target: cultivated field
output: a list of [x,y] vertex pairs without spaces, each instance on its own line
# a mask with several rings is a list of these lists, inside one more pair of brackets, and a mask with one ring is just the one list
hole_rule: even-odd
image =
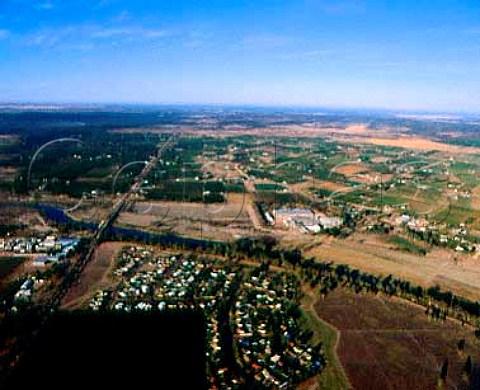
[[[443,388],[450,389],[468,389],[467,377],[462,377],[463,367],[469,354],[477,363],[480,358],[480,345],[470,329],[452,321],[442,323],[431,320],[424,314],[424,309],[402,301],[373,295],[358,295],[342,289],[338,289],[328,295],[326,299],[317,303],[316,308],[318,315],[339,330],[340,336],[337,352],[341,361],[354,388],[358,390],[383,390],[438,389],[438,380],[442,363],[448,358],[448,376]],[[464,338],[466,342],[463,352],[458,350],[458,342]]]

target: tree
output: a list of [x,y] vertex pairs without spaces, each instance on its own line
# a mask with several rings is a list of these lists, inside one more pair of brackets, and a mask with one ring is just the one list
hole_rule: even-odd
[[465,347],[466,341],[465,343],[465,339],[461,339],[457,344],[457,345],[459,351],[463,351]]
[[291,317],[296,320],[298,320],[301,316],[301,311],[298,305],[293,303],[291,303],[287,308],[286,312],[287,316]]
[[445,359],[441,367],[440,374],[440,378],[444,381],[446,380],[448,373],[448,368],[449,362],[448,364],[448,359]]
[[472,359],[470,355],[469,355],[466,360],[464,367],[464,372],[468,375],[470,375],[472,371],[473,365]]
[[474,333],[477,338],[480,338],[480,328],[478,329],[476,329]]

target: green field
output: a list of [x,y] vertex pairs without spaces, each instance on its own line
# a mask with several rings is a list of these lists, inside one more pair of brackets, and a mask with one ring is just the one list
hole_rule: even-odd
[[[338,341],[339,335],[336,329],[324,321],[315,313],[314,309],[304,309],[302,311],[301,323],[307,328],[313,330],[314,334],[312,341],[315,343],[322,342],[327,364],[318,379],[318,385],[320,389],[333,390],[345,390],[350,388],[345,372],[340,362],[336,353],[336,346]],[[312,301],[311,297],[307,295],[303,298],[306,306],[309,307]]]
[[281,185],[274,183],[258,183],[256,184],[255,185],[255,189],[258,191],[281,191],[285,189],[285,187]]
[[392,235],[388,237],[388,242],[395,245],[396,248],[400,250],[420,255],[424,255],[427,253],[427,249],[423,246],[415,243],[408,239],[400,236]]

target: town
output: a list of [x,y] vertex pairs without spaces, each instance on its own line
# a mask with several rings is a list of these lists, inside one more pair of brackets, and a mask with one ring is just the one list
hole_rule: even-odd
[[80,240],[77,238],[59,238],[53,235],[50,235],[43,238],[37,237],[22,237],[0,238],[0,252],[2,252],[26,255],[27,254],[43,254],[35,258],[35,264],[40,265],[50,262],[57,262],[66,258],[69,254],[73,253]]
[[[309,330],[301,328],[298,323],[299,311],[298,305],[299,293],[298,281],[291,275],[270,271],[266,269],[232,266],[203,257],[166,254],[143,247],[134,246],[124,248],[121,254],[114,273],[118,280],[114,289],[97,291],[89,305],[92,310],[117,310],[126,311],[175,310],[200,308],[207,318],[207,349],[209,380],[212,389],[241,388],[247,383],[257,382],[268,388],[288,388],[318,374],[325,364],[321,345],[309,345]],[[231,332],[231,327],[235,333],[227,338],[225,333]],[[234,354],[234,365],[227,354]],[[237,345],[225,345],[228,339]],[[237,365],[243,367],[240,372]]]

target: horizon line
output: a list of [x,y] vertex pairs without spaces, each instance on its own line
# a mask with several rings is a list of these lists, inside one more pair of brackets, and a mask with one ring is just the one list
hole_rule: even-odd
[[349,111],[376,111],[392,113],[438,114],[461,115],[480,115],[480,111],[475,111],[467,109],[461,110],[446,110],[427,108],[400,108],[369,106],[361,106],[357,107],[353,106],[326,105],[289,103],[251,103],[205,102],[131,102],[113,101],[109,102],[91,101],[60,101],[36,100],[32,101],[24,100],[20,100],[4,101],[0,100],[0,109],[3,106],[19,106],[23,105],[42,106],[67,107],[77,106],[80,107],[94,106],[98,107],[105,106],[115,106],[119,107],[136,106],[148,106],[152,107],[171,106],[190,106],[235,107],[260,108],[309,109],[329,110],[334,111],[342,110]]

